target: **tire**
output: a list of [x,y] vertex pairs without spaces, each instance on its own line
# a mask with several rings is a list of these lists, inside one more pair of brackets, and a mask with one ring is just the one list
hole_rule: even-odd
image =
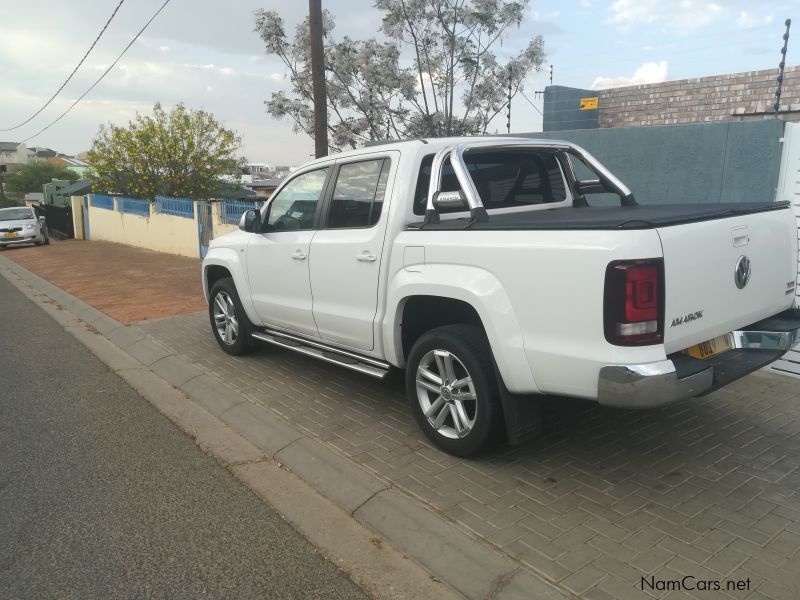
[[[497,443],[503,430],[503,417],[497,382],[494,371],[490,346],[482,330],[472,325],[450,325],[431,330],[419,338],[409,354],[406,371],[406,392],[417,423],[431,442],[447,453],[461,457],[469,457],[489,449]],[[440,374],[443,369],[446,374],[444,386],[440,386]],[[454,380],[461,383],[456,387],[449,385]]]
[[[220,347],[227,353],[233,355],[243,355],[249,353],[254,347],[250,336],[254,328],[246,316],[232,278],[223,278],[214,283],[209,294],[209,318],[213,334]],[[223,306],[227,308],[228,320],[224,320]]]

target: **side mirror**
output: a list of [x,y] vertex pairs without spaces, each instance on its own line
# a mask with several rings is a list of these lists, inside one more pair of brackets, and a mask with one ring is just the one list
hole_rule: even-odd
[[250,209],[244,212],[240,219],[239,228],[243,231],[251,233],[260,233],[261,229],[261,214],[259,210],[255,209]]
[[462,192],[460,191],[446,192],[437,192],[434,197],[433,200],[434,207],[438,210],[446,209],[450,211],[465,210],[470,209]]

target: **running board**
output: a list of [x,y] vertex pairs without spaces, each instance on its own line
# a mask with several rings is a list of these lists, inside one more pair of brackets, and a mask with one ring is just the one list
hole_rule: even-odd
[[252,338],[323,360],[379,379],[385,378],[391,366],[385,362],[340,349],[315,341],[285,333],[272,330],[266,330],[262,332],[255,332],[251,334]]

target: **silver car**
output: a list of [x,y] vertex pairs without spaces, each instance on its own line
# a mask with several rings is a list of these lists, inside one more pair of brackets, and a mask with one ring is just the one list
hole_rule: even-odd
[[4,249],[9,245],[30,244],[41,245],[50,243],[44,216],[38,218],[33,208],[29,207],[13,207],[0,209],[0,249]]

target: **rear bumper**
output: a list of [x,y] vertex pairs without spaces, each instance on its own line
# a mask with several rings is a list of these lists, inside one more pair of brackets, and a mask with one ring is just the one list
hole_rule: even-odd
[[603,367],[600,372],[598,388],[598,402],[603,405],[627,408],[651,408],[708,393],[731,382],[776,360],[793,347],[800,338],[800,309],[791,309],[738,331],[733,332],[734,349],[707,360],[698,360],[682,354],[672,355],[665,360],[653,363],[630,365],[611,365]]

